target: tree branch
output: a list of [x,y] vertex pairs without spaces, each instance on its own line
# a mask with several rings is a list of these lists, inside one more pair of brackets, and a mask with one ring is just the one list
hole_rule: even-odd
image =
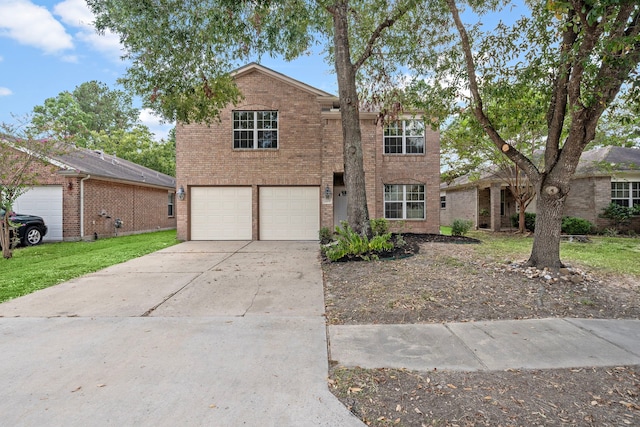
[[573,31],[573,26],[570,25],[573,19],[573,14],[569,13],[566,20],[560,48],[560,60],[565,62],[559,66],[559,72],[555,79],[554,86],[547,116],[547,124],[548,130],[545,153],[545,170],[549,170],[557,161],[562,130],[566,114],[567,102],[568,83],[571,77],[571,62],[569,59],[573,46],[577,38],[577,33]]
[[416,0],[408,0],[406,3],[399,5],[396,9],[394,14],[379,24],[377,28],[373,31],[367,42],[365,50],[354,63],[354,70],[358,70],[367,59],[372,55],[375,44],[382,34],[384,30],[390,27],[399,19],[407,13],[415,4]]
[[514,147],[508,144],[495,129],[490,120],[484,112],[482,99],[477,81],[475,65],[471,49],[471,44],[469,40],[468,34],[460,18],[458,10],[454,0],[445,0],[448,6],[461,39],[462,49],[465,57],[465,61],[470,88],[472,95],[474,104],[473,108],[474,114],[481,125],[496,147],[500,150],[511,160],[523,169],[532,181],[536,181],[540,178],[540,173],[537,168],[530,160]]

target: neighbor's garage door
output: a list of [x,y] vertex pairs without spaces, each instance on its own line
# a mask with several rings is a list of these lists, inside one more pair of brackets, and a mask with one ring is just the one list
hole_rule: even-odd
[[62,186],[35,186],[19,197],[13,204],[13,210],[18,213],[35,215],[43,217],[48,229],[47,233],[42,240],[46,241],[63,241],[63,217]]
[[190,190],[191,210],[191,240],[252,240],[252,187],[194,187]]
[[319,187],[260,187],[259,191],[260,215],[260,240],[317,240],[320,220]]

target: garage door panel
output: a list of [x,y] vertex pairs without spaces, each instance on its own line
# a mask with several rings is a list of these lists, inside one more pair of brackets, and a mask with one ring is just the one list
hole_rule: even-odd
[[251,187],[193,187],[191,191],[191,240],[252,240],[252,192]]
[[320,220],[319,187],[260,187],[260,240],[317,240]]
[[50,186],[37,186],[18,197],[13,206],[13,210],[19,213],[29,214],[43,217],[48,229],[46,236],[42,239],[45,241],[63,241],[63,204],[62,200],[63,196],[62,190],[62,186],[56,185]]

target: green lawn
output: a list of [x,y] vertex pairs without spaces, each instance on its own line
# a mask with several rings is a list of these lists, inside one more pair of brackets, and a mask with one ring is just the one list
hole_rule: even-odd
[[[0,302],[39,290],[167,247],[178,243],[175,230],[119,237],[87,242],[67,242],[44,244],[39,246],[15,249],[12,260],[0,259]],[[591,236],[592,243],[561,243],[561,260],[568,264],[579,264],[591,269],[607,272],[640,275],[640,238],[616,238]],[[513,261],[526,260],[531,250],[533,238],[507,233],[496,233],[473,231],[468,236],[481,240],[484,244],[471,246],[474,250],[498,260]],[[450,234],[450,229],[443,228],[442,234]]]
[[36,291],[62,282],[89,273],[171,246],[177,243],[175,230],[157,232],[110,238],[92,241],[49,243],[33,247],[19,248],[15,249],[11,259],[0,258],[0,302]]
[[[614,273],[640,275],[640,238],[590,236],[591,243],[561,242],[560,251],[561,260],[566,264],[573,265],[581,265],[591,269]],[[530,254],[534,238],[508,233],[495,233],[474,231],[466,235],[480,240],[484,243],[478,246],[476,250],[489,256],[508,261],[526,260]]]

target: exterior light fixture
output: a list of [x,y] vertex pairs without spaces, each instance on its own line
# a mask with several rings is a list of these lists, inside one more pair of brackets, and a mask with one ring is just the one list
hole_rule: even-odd
[[177,195],[179,200],[184,200],[186,193],[183,186],[181,185],[179,189],[177,191]]
[[324,192],[325,199],[330,200],[332,195],[332,192],[329,186],[327,185]]

